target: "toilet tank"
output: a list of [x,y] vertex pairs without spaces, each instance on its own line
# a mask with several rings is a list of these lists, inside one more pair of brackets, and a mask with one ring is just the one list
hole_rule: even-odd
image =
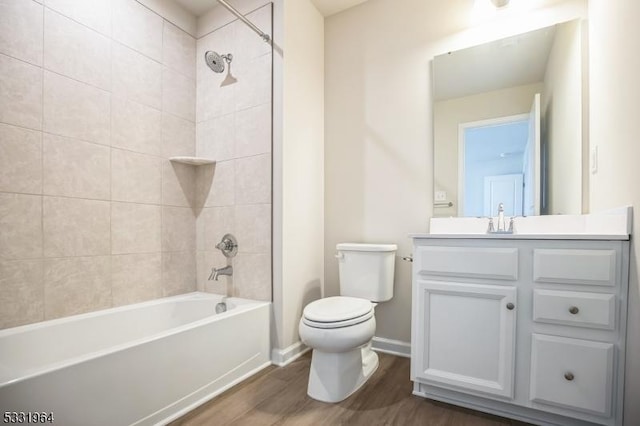
[[389,300],[393,297],[394,269],[397,246],[393,244],[376,244],[342,243],[336,245],[339,270],[340,294],[344,296],[358,297],[375,302],[381,302]]

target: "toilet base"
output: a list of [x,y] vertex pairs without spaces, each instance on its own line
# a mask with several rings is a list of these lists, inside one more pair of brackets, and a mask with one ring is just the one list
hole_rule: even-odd
[[324,352],[314,349],[312,355],[312,359],[307,393],[312,398],[323,402],[334,403],[344,400],[360,388],[373,374],[379,365],[378,356],[371,348],[371,341],[364,346],[356,348],[350,351],[338,353],[332,353]]

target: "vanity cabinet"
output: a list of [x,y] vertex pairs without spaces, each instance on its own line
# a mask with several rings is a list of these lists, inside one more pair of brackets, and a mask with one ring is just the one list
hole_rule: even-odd
[[424,235],[414,237],[411,374],[416,395],[539,424],[572,425],[600,424],[622,425],[622,414],[629,252],[628,240],[590,239],[538,239],[516,236],[439,237]]

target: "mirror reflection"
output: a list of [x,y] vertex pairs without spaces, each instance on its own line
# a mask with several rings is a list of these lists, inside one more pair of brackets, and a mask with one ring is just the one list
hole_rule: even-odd
[[433,59],[434,92],[434,216],[496,216],[499,203],[504,205],[504,215],[581,214],[588,175],[584,165],[588,158],[585,154],[587,115],[586,27],[579,19],[438,56]]

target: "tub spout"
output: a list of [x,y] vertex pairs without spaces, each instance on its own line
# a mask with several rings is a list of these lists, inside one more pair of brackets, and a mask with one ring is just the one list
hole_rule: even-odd
[[221,275],[232,276],[233,270],[232,266],[228,264],[228,266],[221,268],[213,268],[209,277],[208,280],[215,280],[217,281],[219,276]]

